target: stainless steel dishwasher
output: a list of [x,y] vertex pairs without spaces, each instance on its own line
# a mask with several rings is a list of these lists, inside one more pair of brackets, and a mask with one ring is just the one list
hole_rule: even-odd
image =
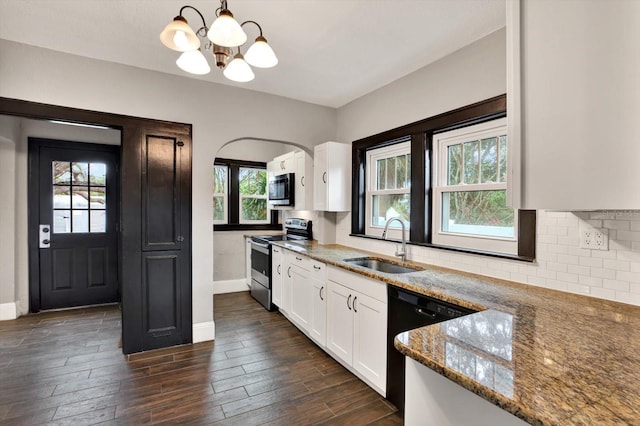
[[404,413],[405,393],[405,357],[394,346],[394,338],[399,333],[424,326],[441,322],[476,312],[470,309],[465,308],[407,290],[388,285],[388,324],[387,347],[387,394],[386,399],[395,405],[400,411]]

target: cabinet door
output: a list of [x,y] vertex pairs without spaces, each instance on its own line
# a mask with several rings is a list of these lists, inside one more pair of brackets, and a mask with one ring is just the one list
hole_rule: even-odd
[[299,151],[294,153],[295,163],[295,208],[298,210],[307,210],[312,209],[313,195],[313,162],[309,154],[303,151]]
[[282,304],[283,280],[283,256],[282,249],[273,245],[272,250],[272,303],[280,308]]
[[292,264],[291,260],[292,256],[289,251],[283,251],[283,263],[281,268],[283,272],[282,279],[282,289],[280,311],[288,318],[290,318],[291,300],[292,272],[291,274]]
[[327,292],[325,286],[325,282],[315,279],[311,279],[310,281],[312,289],[311,323],[309,332],[311,337],[316,343],[322,347],[326,347],[326,328],[327,308],[326,304]]
[[309,278],[309,272],[293,264],[290,270],[291,280],[291,320],[301,329],[307,333],[310,329],[311,308],[312,298],[312,287]]
[[384,394],[386,388],[386,349],[387,327],[387,305],[379,301],[360,293],[355,293],[352,303],[354,315],[354,332],[353,367],[373,384]]
[[349,289],[332,281],[327,281],[327,347],[329,351],[349,365],[352,365],[353,353],[353,329],[354,317],[351,305],[353,297],[353,292]]
[[314,192],[313,196],[314,202],[314,210],[324,211],[327,207],[327,165],[328,161],[327,154],[327,145],[325,144],[314,147],[314,184]]

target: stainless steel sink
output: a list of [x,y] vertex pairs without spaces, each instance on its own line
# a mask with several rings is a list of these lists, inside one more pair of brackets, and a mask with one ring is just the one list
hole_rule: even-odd
[[344,262],[385,273],[396,274],[406,273],[419,271],[424,269],[416,267],[399,265],[399,264],[384,260],[372,257],[364,257],[362,258],[344,259]]

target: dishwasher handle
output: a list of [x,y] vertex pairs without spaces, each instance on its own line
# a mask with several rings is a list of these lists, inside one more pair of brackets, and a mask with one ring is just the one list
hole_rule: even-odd
[[437,315],[438,314],[434,312],[430,312],[422,308],[418,307],[416,307],[415,310],[416,313],[422,316],[425,316],[430,318],[435,319]]

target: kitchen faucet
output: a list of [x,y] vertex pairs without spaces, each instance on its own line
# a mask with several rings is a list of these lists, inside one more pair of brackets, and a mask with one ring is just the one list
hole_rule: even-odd
[[403,220],[399,217],[393,217],[386,222],[382,235],[382,238],[386,240],[386,234],[390,223],[394,221],[400,222],[402,231],[402,247],[399,252],[396,245],[396,249],[395,256],[399,256],[404,263],[406,256],[406,248],[405,229],[405,225]]

